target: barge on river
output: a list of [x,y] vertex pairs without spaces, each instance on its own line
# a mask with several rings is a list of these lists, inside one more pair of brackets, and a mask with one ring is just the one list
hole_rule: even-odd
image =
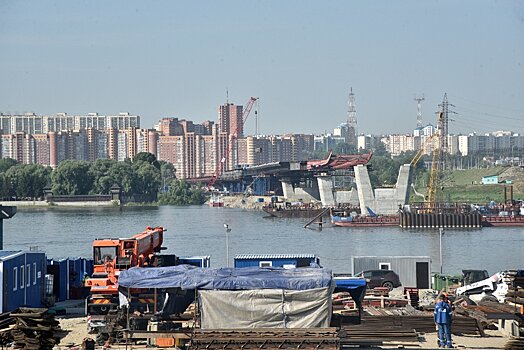
[[399,226],[399,215],[371,216],[349,216],[331,215],[331,220],[332,224],[336,226],[347,227],[371,227],[394,226]]
[[321,214],[325,209],[321,207],[315,206],[299,205],[301,206],[279,206],[270,204],[262,208],[264,212],[274,217],[283,218],[310,218],[315,217]]

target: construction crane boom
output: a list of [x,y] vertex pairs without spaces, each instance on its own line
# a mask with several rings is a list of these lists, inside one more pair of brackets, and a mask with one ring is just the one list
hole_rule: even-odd
[[430,178],[428,186],[428,192],[426,202],[428,203],[432,203],[436,202],[438,182],[440,173],[441,166],[440,161],[441,163],[442,141],[442,137],[441,137],[443,130],[443,113],[439,111],[438,116],[437,132],[436,132],[438,139],[437,145],[433,151],[432,157],[432,161],[430,173]]
[[420,149],[413,158],[410,163],[414,168],[417,164],[424,154],[426,148],[429,144],[434,143],[435,147],[434,145],[432,152],[432,161],[430,171],[430,177],[427,188],[427,193],[424,202],[430,205],[436,201],[436,197],[438,185],[438,181],[440,172],[441,150],[442,152],[441,142],[442,138],[440,137],[442,130],[442,125],[443,113],[439,111],[437,128],[436,132],[426,139],[424,143],[422,144]]
[[255,103],[259,98],[257,97],[250,97],[243,111],[241,119],[243,124],[237,124],[235,128],[232,132],[232,139],[227,141],[223,153],[221,157],[218,161],[216,165],[215,171],[212,177],[207,186],[208,190],[215,184],[222,172],[223,168],[227,163],[229,156],[229,152],[230,150],[229,145],[234,142],[234,141],[238,136],[238,130],[240,125],[244,125]]

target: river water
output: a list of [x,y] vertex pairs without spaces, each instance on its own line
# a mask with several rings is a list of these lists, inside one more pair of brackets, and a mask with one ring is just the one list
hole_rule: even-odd
[[[94,238],[129,237],[144,230],[146,226],[162,226],[167,229],[164,238],[164,245],[169,249],[164,252],[181,256],[196,255],[211,255],[211,267],[226,266],[226,237],[224,222],[232,229],[228,234],[230,265],[235,254],[304,253],[312,253],[320,257],[321,266],[331,268],[335,272],[351,272],[351,256],[430,256],[432,261],[432,271],[439,271],[439,231],[409,231],[394,227],[382,228],[352,228],[332,227],[326,223],[322,230],[302,228],[308,219],[287,219],[267,218],[263,212],[228,208],[211,208],[207,206],[173,207],[168,206],[156,208],[131,207],[121,210],[117,208],[91,209],[68,209],[20,210],[12,219],[4,220],[4,250],[27,250],[35,246],[47,253],[48,257],[91,257],[92,252],[91,245]],[[524,268],[524,227],[514,228],[484,228],[480,230],[447,230],[442,237],[443,273],[459,273],[462,268],[485,269],[491,274],[504,269]]]

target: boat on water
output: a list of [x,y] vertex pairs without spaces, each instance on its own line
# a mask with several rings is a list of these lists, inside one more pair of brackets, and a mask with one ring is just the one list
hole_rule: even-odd
[[285,218],[312,218],[321,214],[321,213],[327,209],[319,206],[311,205],[306,205],[302,204],[298,205],[277,205],[272,203],[263,207],[263,211],[270,215],[274,217]]
[[336,226],[347,227],[370,227],[393,226],[399,226],[399,215],[371,216],[347,216],[335,215],[331,214],[331,220],[332,224]]
[[336,226],[345,227],[370,227],[393,226],[399,226],[400,222],[400,218],[398,214],[390,215],[378,215],[373,212],[370,208],[366,208],[370,216],[363,216],[355,212],[349,212],[346,210],[331,210],[330,217],[331,215],[331,223]]
[[224,202],[222,198],[219,194],[212,194],[210,198],[208,203],[210,207],[224,207]]
[[498,215],[486,215],[482,216],[482,226],[487,227],[505,227],[524,226],[524,215],[515,215],[502,216]]

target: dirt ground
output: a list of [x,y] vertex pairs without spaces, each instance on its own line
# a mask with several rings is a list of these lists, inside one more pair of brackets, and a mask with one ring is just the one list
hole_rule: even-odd
[[81,345],[83,340],[87,337],[95,338],[87,334],[87,318],[84,316],[79,316],[77,317],[57,318],[60,323],[61,329],[67,332],[66,337],[62,338],[60,344],[59,343],[60,348],[68,348],[75,345]]
[[[508,339],[509,338],[504,337],[497,331],[486,330],[486,337],[474,336],[458,336],[454,335],[452,338],[455,348],[466,349],[503,349]],[[427,349],[430,348],[438,348],[437,344],[438,332],[426,333],[423,337],[423,341],[419,343],[421,348]]]
[[[456,348],[463,349],[503,349],[508,338],[503,337],[498,331],[486,330],[487,337],[473,336],[453,336],[453,341]],[[68,332],[66,336],[61,341],[59,345],[59,349],[68,349],[75,345],[80,347],[84,338],[88,337],[95,338],[87,334],[87,321],[85,316],[76,317],[58,318],[62,329]],[[432,333],[427,333],[422,335],[418,344],[414,343],[413,346],[425,349],[433,349],[437,348],[437,332]],[[383,348],[398,348],[398,345],[391,345]],[[133,346],[133,348],[144,348],[144,346]],[[117,349],[121,347],[111,347]]]

